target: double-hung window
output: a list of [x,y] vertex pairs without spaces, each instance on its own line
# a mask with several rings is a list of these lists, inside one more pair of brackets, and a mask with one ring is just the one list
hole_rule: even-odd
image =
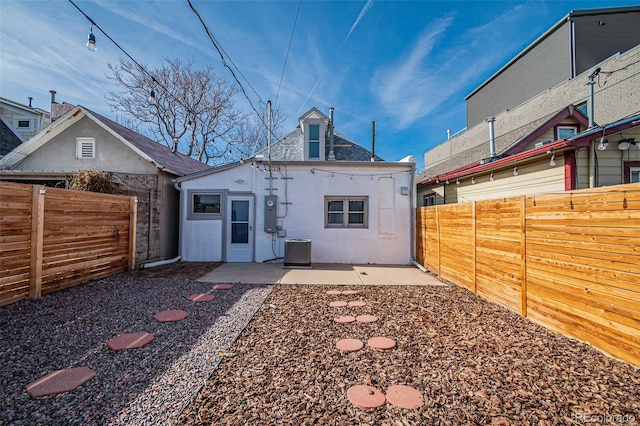
[[325,228],[368,228],[368,197],[332,197],[325,197]]
[[316,124],[310,124],[309,127],[309,136],[308,149],[309,147],[308,155],[309,159],[319,159],[320,155],[320,126]]

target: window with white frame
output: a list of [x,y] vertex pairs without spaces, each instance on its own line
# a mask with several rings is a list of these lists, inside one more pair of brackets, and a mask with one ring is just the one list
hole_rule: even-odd
[[640,182],[640,167],[633,167],[629,168],[629,183],[636,183]]
[[17,131],[22,132],[30,132],[34,131],[34,120],[30,119],[26,117],[16,117],[14,120],[14,126]]
[[320,156],[320,126],[316,124],[310,124],[309,127],[309,153],[308,155],[310,159],[318,159]]
[[571,137],[578,133],[579,129],[577,125],[561,125],[556,127],[556,140],[563,140]]
[[325,198],[325,228],[368,228],[368,197],[364,196],[356,197],[351,196],[345,197],[331,196]]
[[423,195],[423,206],[432,206],[436,204],[436,194],[434,193],[431,193]]
[[198,190],[188,190],[187,194],[189,202],[189,209],[187,213],[187,219],[217,219],[222,218],[223,212],[222,204],[223,198],[222,191]]
[[76,159],[95,159],[95,138],[80,137],[76,139],[77,143],[76,148]]

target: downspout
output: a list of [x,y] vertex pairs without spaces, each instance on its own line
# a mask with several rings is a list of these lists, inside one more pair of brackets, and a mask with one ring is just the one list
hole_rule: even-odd
[[589,188],[595,188],[595,146],[594,142],[589,144],[588,167],[588,180]]
[[183,221],[184,217],[183,212],[183,207],[186,203],[182,201],[184,192],[182,188],[180,183],[174,181],[174,187],[179,193],[179,219],[178,248],[178,254],[181,259],[183,243],[182,245],[183,227]]
[[569,39],[570,47],[570,71],[569,78],[571,79],[575,78],[576,74],[576,63],[575,40],[575,22],[573,18],[570,13],[568,19],[570,27],[570,41]]
[[329,128],[329,151],[327,159],[330,161],[334,161],[335,159],[334,144],[334,107],[330,107],[329,110],[330,117]]
[[410,245],[411,263],[423,272],[430,272],[422,265],[416,260],[416,218],[417,210],[416,201],[417,190],[415,182],[415,162],[410,170],[411,177],[410,182],[410,202],[412,214],[411,213],[410,228],[411,228],[410,235]]

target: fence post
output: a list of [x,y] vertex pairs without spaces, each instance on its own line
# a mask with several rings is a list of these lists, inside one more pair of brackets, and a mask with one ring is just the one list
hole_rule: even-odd
[[438,277],[441,277],[441,245],[440,226],[440,222],[439,207],[440,206],[436,205],[436,216],[437,238],[437,247],[438,251],[437,264],[438,269],[437,272]]
[[522,195],[521,198],[520,226],[521,238],[521,314],[523,317],[527,317],[527,278],[526,255],[526,196]]
[[30,273],[29,292],[29,296],[33,298],[41,297],[42,291],[43,247],[44,219],[44,206],[46,190],[44,186],[40,185],[32,185],[31,237]]
[[472,230],[473,234],[472,238],[473,262],[473,268],[472,272],[473,280],[473,290],[474,294],[477,294],[477,258],[476,235],[476,202],[475,199],[472,203]]
[[130,208],[129,231],[129,244],[128,265],[128,269],[130,273],[134,270],[136,258],[136,243],[137,221],[137,205],[138,201],[136,196],[130,198]]

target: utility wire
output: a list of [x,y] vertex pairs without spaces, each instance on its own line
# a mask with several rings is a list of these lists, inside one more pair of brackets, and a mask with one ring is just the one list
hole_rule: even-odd
[[297,22],[301,6],[302,0],[299,0],[298,7],[296,13],[292,30],[288,47],[282,71],[278,88],[277,93],[275,98],[274,107],[277,103],[284,75],[292,43]]
[[234,79],[239,86],[244,96],[247,100],[251,108],[256,114],[261,123],[264,125],[267,130],[276,140],[278,139],[273,130],[269,128],[263,117],[255,107],[248,95],[244,87],[236,75],[233,69],[227,64],[227,60],[232,63],[238,72],[244,79],[254,92],[260,101],[261,103],[262,100],[256,91],[239,69],[224,50],[204,21],[200,14],[190,0],[186,0],[193,12],[197,16],[214,47],[220,56],[223,66],[229,69]]
[[187,105],[186,105],[170,91],[169,92],[168,88],[161,83],[144,67],[137,61],[122,47],[111,37],[91,18],[71,0],[68,0],[80,13],[108,39],[122,52],[138,67],[141,72],[147,75],[151,79],[153,83],[157,85],[163,89],[165,93],[172,97],[176,102],[184,107],[191,113]]
[[[260,114],[254,106],[244,87],[236,75],[235,71],[226,62],[225,55],[238,71],[239,74],[248,82],[247,80],[223,49],[212,33],[195,7],[190,0],[187,1],[190,7],[193,12],[198,18],[213,45],[220,56],[223,66],[229,69],[235,81],[236,81],[245,97],[249,103],[251,107],[260,118]],[[258,97],[260,101],[262,101],[260,97],[252,86],[249,84]]]

